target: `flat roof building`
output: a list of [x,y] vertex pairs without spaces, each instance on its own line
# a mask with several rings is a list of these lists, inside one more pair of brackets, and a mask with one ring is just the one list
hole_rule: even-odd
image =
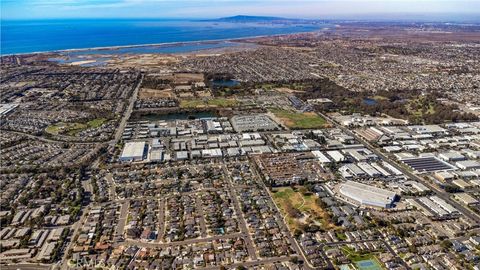
[[341,185],[339,190],[342,195],[364,206],[384,208],[392,208],[393,204],[397,198],[397,194],[394,192],[364,184],[352,181],[348,181]]
[[476,199],[470,195],[466,193],[456,193],[454,196],[455,199],[460,201],[461,202],[466,205],[471,205],[478,204],[478,200]]
[[429,172],[444,171],[453,170],[456,168],[455,167],[446,162],[443,161],[435,157],[429,156],[425,157],[420,157],[401,159],[401,163],[402,162],[414,170],[418,172]]
[[459,161],[455,163],[457,167],[464,170],[471,169],[480,169],[480,162],[479,162],[475,160],[467,160],[463,161]]
[[144,159],[145,158],[146,148],[147,144],[144,141],[140,142],[130,142],[126,143],[123,149],[122,153],[120,157],[120,161],[132,162],[133,161],[140,161]]

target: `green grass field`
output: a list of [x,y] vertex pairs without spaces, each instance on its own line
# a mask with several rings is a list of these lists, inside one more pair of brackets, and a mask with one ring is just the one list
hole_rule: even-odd
[[288,127],[292,129],[306,129],[321,128],[325,127],[327,123],[325,119],[317,114],[313,112],[309,112],[299,113],[283,109],[273,108],[269,110],[284,123]]
[[370,253],[359,253],[355,251],[355,250],[351,248],[346,246],[342,246],[341,249],[346,256],[354,263],[359,270],[383,270],[382,264],[380,263],[374,254]]
[[87,122],[88,123],[67,123],[61,122],[54,125],[49,126],[44,130],[48,133],[53,135],[64,134],[71,136],[75,136],[80,132],[89,128],[97,128],[103,125],[107,120],[108,119],[103,118],[98,118]]
[[375,258],[371,258],[373,259],[369,259],[363,260],[355,261],[355,264],[359,270],[383,270],[383,269],[379,263]]
[[213,99],[204,100],[200,99],[185,99],[180,101],[180,107],[183,108],[192,108],[211,107],[233,107],[237,105],[238,104],[237,100],[233,99],[221,98],[215,98]]
[[316,196],[312,194],[304,194],[300,191],[303,187],[294,190],[290,187],[284,187],[278,188],[272,194],[273,199],[280,209],[283,215],[286,215],[286,220],[292,232],[299,227],[299,220],[292,216],[290,214],[286,209],[291,207],[299,211],[304,216],[309,216],[309,220],[318,222],[322,224],[326,228],[333,228],[333,224],[329,224],[326,217],[327,213],[320,206],[316,201]]

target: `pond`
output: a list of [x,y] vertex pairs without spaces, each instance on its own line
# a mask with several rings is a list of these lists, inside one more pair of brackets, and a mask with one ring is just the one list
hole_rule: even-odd
[[213,80],[211,81],[212,87],[232,87],[237,86],[241,83],[240,82],[236,80],[231,80],[232,79],[228,80]]
[[372,98],[364,98],[363,101],[364,104],[372,106],[377,104],[377,100],[376,100]]

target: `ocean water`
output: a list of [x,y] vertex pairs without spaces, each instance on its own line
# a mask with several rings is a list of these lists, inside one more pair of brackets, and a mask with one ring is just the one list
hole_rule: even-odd
[[228,39],[267,35],[272,35],[315,31],[322,27],[321,25],[277,24],[243,23],[211,22],[187,20],[132,20],[120,19],[100,20],[85,19],[81,20],[42,20],[20,21],[1,21],[1,54],[9,54],[39,52],[73,49],[150,44]]

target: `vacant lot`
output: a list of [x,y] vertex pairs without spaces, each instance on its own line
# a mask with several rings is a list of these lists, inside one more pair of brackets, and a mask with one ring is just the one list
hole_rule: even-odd
[[310,112],[300,113],[278,108],[274,108],[269,110],[286,125],[285,126],[292,129],[303,129],[322,128],[326,126],[327,124],[326,120],[314,112]]
[[141,88],[139,92],[139,99],[147,99],[154,98],[152,99],[159,98],[170,98],[174,97],[173,92],[170,88],[159,90],[160,89]]

